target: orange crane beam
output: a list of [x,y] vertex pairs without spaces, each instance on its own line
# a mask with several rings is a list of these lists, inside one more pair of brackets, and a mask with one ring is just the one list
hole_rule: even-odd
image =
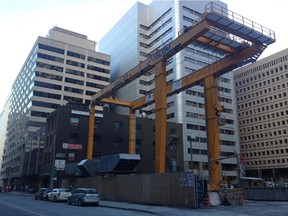
[[92,160],[93,151],[94,137],[94,132],[95,116],[95,104],[90,104],[90,114],[89,121],[88,138],[87,155],[87,159],[90,160]]
[[177,38],[162,48],[153,53],[145,60],[121,76],[106,87],[98,92],[94,95],[92,95],[91,99],[91,103],[95,103],[98,99],[98,101],[111,95],[111,93],[119,89],[138,78],[155,67],[158,62],[166,60],[181,50],[201,36],[201,35],[210,30],[210,25],[205,19],[195,25]]
[[166,61],[162,61],[155,65],[155,92],[156,96],[155,105],[155,131],[157,135],[156,138],[155,149],[156,151],[155,170],[158,173],[165,173],[165,167],[166,145],[166,140],[167,118],[167,101],[166,99],[167,95],[165,85],[166,87]]
[[134,111],[130,109],[129,127],[129,154],[135,154],[135,111]]
[[215,113],[216,108],[217,110],[218,104],[218,94],[217,77],[214,75],[205,78],[205,86],[204,84],[205,92],[205,104],[206,122],[207,144],[208,156],[208,160],[210,176],[209,191],[214,190],[220,190],[220,182],[222,181],[220,165],[220,161],[218,160],[220,157],[220,135],[219,130],[218,119]]
[[[256,55],[263,52],[264,48],[262,45],[255,44],[244,49],[240,52],[236,53],[216,62],[211,64],[206,67],[201,69],[194,73],[188,75],[166,86],[167,97],[171,96],[180,92],[192,86],[208,77],[212,75],[218,76],[222,74],[235,68],[239,62],[244,61],[251,56]],[[131,102],[131,109],[135,110],[140,109],[155,102],[156,95],[156,88],[155,93],[143,97],[135,101]]]

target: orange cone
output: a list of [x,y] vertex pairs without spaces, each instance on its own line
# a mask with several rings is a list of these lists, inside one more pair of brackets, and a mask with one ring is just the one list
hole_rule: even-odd
[[241,205],[244,205],[244,196],[242,194],[241,199]]

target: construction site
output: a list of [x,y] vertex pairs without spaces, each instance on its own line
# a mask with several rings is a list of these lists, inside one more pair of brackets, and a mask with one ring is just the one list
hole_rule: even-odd
[[[217,77],[245,65],[255,62],[266,48],[276,40],[275,32],[224,8],[212,2],[206,5],[205,12],[196,24],[179,32],[178,37],[168,44],[150,55],[147,59],[128,71],[109,85],[91,97],[87,159],[79,163],[78,168],[88,177],[63,181],[63,186],[68,186],[72,184],[79,187],[88,186],[97,187],[103,199],[117,201],[123,201],[146,204],[151,204],[197,208],[201,202],[208,206],[224,203],[231,204],[241,204],[243,200],[243,191],[239,188],[227,188],[221,170],[220,144],[219,139],[219,131],[224,122],[218,119],[225,107],[219,104],[218,95]],[[204,82],[207,143],[209,171],[209,179],[203,181],[191,172],[185,172],[165,173],[167,118],[167,98],[184,90],[200,82]],[[95,115],[95,106],[102,105],[111,104],[128,108],[130,112],[129,121],[129,152],[104,157],[99,160],[94,160],[92,156],[93,152]],[[133,170],[141,158],[135,152],[135,112],[140,109],[155,103],[155,153],[155,174],[134,174]],[[221,59],[168,85],[166,78],[166,68],[167,60],[192,43],[198,46],[202,46],[221,54]],[[111,97],[116,91],[154,69],[155,91],[151,94],[133,101],[127,101]]]

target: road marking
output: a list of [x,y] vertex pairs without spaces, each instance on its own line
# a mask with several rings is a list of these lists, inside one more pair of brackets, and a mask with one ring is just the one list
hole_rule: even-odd
[[18,206],[10,204],[6,202],[0,201],[0,203],[2,203],[8,206],[10,206],[21,210],[34,214],[32,215],[44,216],[45,216],[45,215],[32,211]]

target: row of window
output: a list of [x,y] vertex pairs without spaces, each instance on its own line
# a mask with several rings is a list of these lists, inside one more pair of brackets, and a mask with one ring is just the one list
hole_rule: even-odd
[[[142,42],[138,43],[140,44],[140,47],[149,48],[150,48],[155,44],[161,40],[163,40],[164,37],[172,32],[172,27],[170,28],[164,32],[159,36],[151,42],[148,44]],[[163,44],[160,45],[163,46]],[[170,42],[170,39],[169,40]]]
[[272,149],[271,151],[271,147],[269,150],[260,151],[246,152],[245,155],[248,159],[248,157],[253,158],[257,157],[270,156],[268,157],[277,155],[278,156],[283,155],[288,153],[288,149],[285,149],[285,152],[284,149]]
[[[251,90],[251,92],[253,92],[259,88],[263,87],[267,88],[267,86],[271,84],[273,88],[274,87],[276,87],[272,84],[277,83],[279,83],[281,81],[283,82],[286,77],[286,79],[288,78],[288,74],[281,74],[281,75],[274,77],[270,77],[270,79],[268,79],[261,81],[260,80],[256,83],[255,81],[253,85],[252,83],[248,86],[236,89],[236,93],[239,95],[241,95],[243,93],[245,94]],[[282,83],[282,85],[285,85],[285,83]],[[276,85],[279,86],[281,85]],[[262,91],[264,90],[259,90]]]
[[249,140],[249,143],[246,143],[246,142],[242,145],[241,146],[241,150],[250,150],[254,151],[256,149],[265,148],[269,148],[273,146],[277,147],[281,146],[286,145],[287,142],[288,144],[288,139],[286,138],[282,138],[280,139],[269,139],[271,140],[266,139],[261,141],[258,140],[252,143]]
[[[270,121],[272,120],[270,119],[287,117],[287,111],[277,111],[273,113],[272,112],[268,112],[268,110],[273,109],[276,107],[275,104],[271,104],[269,108],[269,106],[261,107],[263,108],[254,109],[247,111],[239,113],[238,112],[239,120],[239,125],[244,125],[247,123],[255,123],[259,122],[262,123],[262,121]],[[279,104],[279,107],[283,107],[283,103],[281,101]],[[285,107],[288,103],[286,100],[284,103]],[[277,103],[277,107],[278,109],[278,105]],[[253,118],[252,116],[253,113]]]
[[[41,44],[39,42],[38,47],[40,49],[41,49],[56,53],[64,55],[65,51],[66,50],[55,47],[47,45]],[[94,57],[88,56],[87,61],[89,61],[105,65],[110,65],[110,62],[105,60],[96,58]],[[84,60],[86,59],[86,56],[83,54],[78,53],[70,51],[67,51],[67,56],[68,56]]]
[[[236,80],[237,80],[244,77],[249,76],[254,73],[258,71],[265,70],[263,69],[269,68],[288,60],[288,55],[287,55],[280,57],[271,61],[267,62],[263,64],[252,68],[246,71],[235,75],[234,78]],[[283,66],[284,66],[285,70],[287,70],[288,66],[288,65],[285,64],[285,65],[280,66],[279,70],[283,70]],[[270,71],[272,75],[274,73],[274,69],[272,69]],[[275,72],[277,73],[278,72],[278,68],[275,68]],[[240,84],[236,83],[235,83],[236,87]],[[247,82],[250,80],[246,80]]]
[[[38,57],[39,58],[51,61],[58,62],[64,64],[64,59],[59,57],[54,56],[40,53],[37,53]],[[108,74],[110,73],[110,70],[96,66],[91,65],[87,64],[87,69]],[[69,65],[81,68],[85,68],[85,64],[80,62],[75,61],[67,59],[66,62],[67,65]]]
[[168,14],[172,12],[172,8],[170,8],[165,12],[155,21],[149,26],[146,26],[142,24],[140,25],[140,29],[144,29],[144,30],[148,31],[154,27],[156,25],[162,21]]
[[[285,136],[288,134],[286,129],[277,130],[273,131],[267,131],[267,129],[264,129],[263,132],[259,132],[258,128],[257,130],[254,131],[257,132],[255,135],[240,135],[240,138],[241,142],[247,141],[251,141],[252,140],[248,138],[251,137],[253,141],[254,136],[257,140],[270,138],[274,137]],[[240,133],[243,132],[244,133],[243,129],[242,131],[240,129]],[[269,129],[271,129],[270,127]],[[256,126],[255,127],[256,129]]]
[[[50,74],[48,73],[37,71],[36,70],[35,75],[40,77],[62,81],[62,76]],[[37,65],[42,68],[45,68],[51,70],[55,70],[59,72],[63,72],[63,68],[47,64],[45,64],[37,62]],[[89,78],[102,81],[109,82],[109,79],[110,78],[97,75],[92,74],[90,73],[86,73],[86,77]],[[66,69],[66,73],[68,74],[72,74],[77,76],[84,77],[84,72],[67,68]],[[75,82],[79,82],[82,80],[79,80]],[[98,69],[97,71],[99,71]]]
[[[198,131],[202,131],[206,132],[206,126],[202,125],[192,124],[186,124],[186,129],[189,129]],[[220,130],[220,134],[233,135],[235,134],[235,131],[233,130],[221,128]]]
[[171,18],[166,21],[160,26],[149,35],[146,35],[142,33],[140,33],[140,37],[141,37],[147,40],[150,39],[162,29],[170,23],[172,22],[172,18]]
[[268,159],[259,160],[251,161],[246,161],[246,165],[249,166],[259,166],[263,165],[268,166],[277,165],[281,165],[281,164],[283,165],[288,163],[288,158],[284,157],[286,158]]
[[[283,107],[283,105],[287,105],[287,101],[282,101],[287,97],[287,93],[285,92],[279,93],[274,95],[266,96],[268,97],[263,97],[259,99],[254,99],[259,97],[252,98],[251,100],[245,100],[245,103],[238,103],[240,104],[236,107],[240,110],[242,110],[246,108],[250,109],[249,112],[250,113],[257,113],[257,109],[260,113],[260,110],[265,111],[269,110],[278,109],[279,107]],[[256,107],[259,107],[259,105],[262,105],[262,108],[257,108],[256,110]],[[244,111],[239,113],[240,115],[241,117]],[[253,109],[253,107],[254,105],[255,107],[255,109]],[[271,103],[275,103],[276,104],[271,104]],[[280,100],[281,102],[278,101]]]

